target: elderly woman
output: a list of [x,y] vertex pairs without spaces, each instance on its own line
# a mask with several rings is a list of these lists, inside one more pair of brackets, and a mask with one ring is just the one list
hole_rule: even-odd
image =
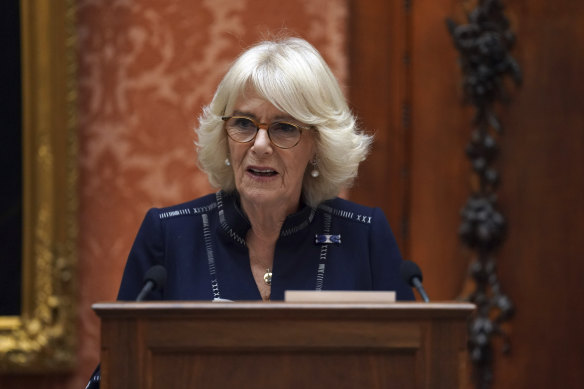
[[341,188],[349,186],[357,174],[358,165],[367,155],[372,139],[360,131],[334,76],[318,52],[305,40],[291,38],[280,41],[262,42],[244,52],[233,64],[219,85],[211,104],[204,109],[196,132],[199,163],[219,192],[182,204],[162,209],[152,209],[147,213],[129,256],[118,297],[122,300],[134,300],[142,287],[144,273],[157,263],[167,268],[168,278],[164,289],[152,293],[151,299],[211,300],[216,299],[243,300],[282,300],[286,290],[395,290],[399,299],[413,299],[412,290],[399,278],[400,254],[386,218],[380,208],[368,208],[336,197]]
[[[243,53],[234,63],[221,82],[210,105],[205,108],[197,130],[199,163],[213,185],[221,189],[217,192],[183,204],[161,209],[152,209],[147,213],[129,255],[118,296],[118,300],[135,300],[142,288],[145,273],[154,266],[163,265],[169,275],[165,287],[150,294],[149,299],[184,300],[282,300],[286,290],[395,290],[398,299],[413,299],[412,290],[399,276],[402,259],[386,218],[380,208],[368,208],[336,197],[341,188],[349,186],[357,174],[358,166],[368,153],[372,138],[359,131],[336,80],[319,53],[305,40],[291,38],[276,42],[262,42]],[[98,366],[86,388],[99,388],[100,372]]]

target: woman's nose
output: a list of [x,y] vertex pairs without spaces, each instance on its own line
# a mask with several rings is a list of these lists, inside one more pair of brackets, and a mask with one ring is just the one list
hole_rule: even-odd
[[257,133],[255,139],[254,139],[252,148],[254,152],[262,154],[268,153],[272,152],[272,147],[270,139],[267,130],[260,128]]

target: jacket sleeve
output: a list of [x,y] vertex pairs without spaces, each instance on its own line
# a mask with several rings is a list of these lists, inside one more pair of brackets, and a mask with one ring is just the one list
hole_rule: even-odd
[[[118,296],[118,300],[129,301],[135,300],[143,285],[143,278],[145,273],[154,265],[165,265],[164,260],[164,239],[161,221],[158,214],[158,210],[153,208],[149,210],[144,219],[131,249],[129,256],[126,263]],[[156,292],[151,292],[148,299],[161,299],[160,291]]]
[[401,263],[403,261],[396,241],[386,217],[381,208],[374,208],[370,236],[370,259],[374,290],[391,290],[396,292],[396,300],[414,300],[414,295],[412,289],[401,279],[400,272]]

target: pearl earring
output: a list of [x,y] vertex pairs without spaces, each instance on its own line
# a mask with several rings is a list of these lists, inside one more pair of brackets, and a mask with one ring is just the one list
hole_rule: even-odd
[[315,178],[319,177],[320,173],[318,169],[318,163],[316,157],[311,161],[313,168],[310,174],[311,174],[312,177]]
[[231,164],[228,158],[226,158],[225,161],[225,165],[227,166],[231,166]]

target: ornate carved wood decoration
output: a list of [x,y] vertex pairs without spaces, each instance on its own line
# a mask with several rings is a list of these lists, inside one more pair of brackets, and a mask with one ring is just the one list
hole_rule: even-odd
[[498,101],[506,101],[503,78],[508,74],[518,86],[521,82],[521,74],[519,66],[509,53],[516,38],[509,28],[509,23],[503,12],[503,6],[500,0],[478,0],[474,9],[467,13],[468,23],[459,25],[448,18],[447,25],[456,47],[460,54],[460,63],[463,75],[463,91],[465,99],[476,108],[472,126],[471,139],[466,148],[466,153],[471,163],[474,177],[471,194],[461,212],[460,240],[474,252],[468,275],[474,282],[474,290],[466,298],[477,305],[476,313],[469,323],[469,350],[473,368],[473,380],[477,388],[489,388],[493,380],[493,353],[492,338],[499,335],[503,340],[503,353],[510,350],[509,338],[500,325],[513,316],[514,306],[509,297],[503,293],[497,274],[494,253],[501,245],[505,237],[506,221],[497,208],[496,191],[499,184],[499,174],[494,165],[498,151],[497,138],[502,132],[502,126],[494,111],[494,104]]

